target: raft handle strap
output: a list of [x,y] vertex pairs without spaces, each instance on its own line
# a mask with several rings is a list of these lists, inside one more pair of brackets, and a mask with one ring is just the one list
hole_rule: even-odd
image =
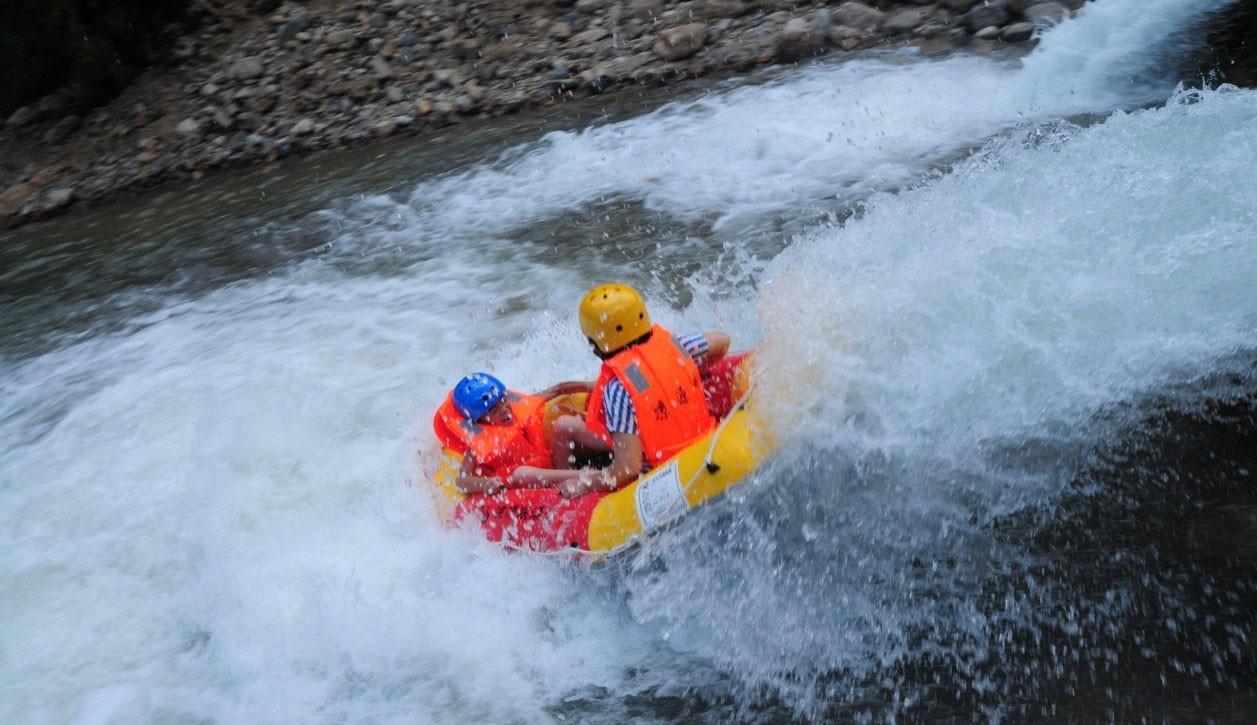
[[[721,466],[712,460],[713,453],[726,426],[732,419],[735,412],[744,408],[756,386],[752,383],[742,397],[731,407],[730,411],[716,428],[704,459],[706,471],[710,475],[714,475],[721,470]],[[683,489],[688,489],[695,479],[692,478]]]

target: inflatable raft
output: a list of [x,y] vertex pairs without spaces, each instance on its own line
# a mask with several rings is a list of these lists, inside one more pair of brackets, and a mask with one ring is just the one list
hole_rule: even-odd
[[[554,489],[507,489],[491,495],[464,495],[454,487],[462,456],[446,447],[434,479],[438,503],[447,521],[457,523],[469,520],[478,522],[488,538],[512,548],[535,552],[567,551],[605,556],[632,545],[642,536],[661,527],[741,482],[773,447],[763,426],[757,421],[749,388],[749,359],[743,354],[728,357],[710,369],[704,379],[710,409],[719,419],[718,427],[661,465],[614,492],[596,492],[566,500]],[[584,410],[584,393],[552,399],[547,407],[547,426],[561,414]]]

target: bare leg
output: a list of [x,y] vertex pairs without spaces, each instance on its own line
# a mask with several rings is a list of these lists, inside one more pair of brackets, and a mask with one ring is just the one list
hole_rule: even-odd
[[571,468],[575,462],[575,457],[578,452],[591,453],[611,453],[611,446],[587,429],[583,419],[577,416],[563,415],[556,420],[553,427],[553,437],[551,443],[551,455],[553,467],[561,469]]

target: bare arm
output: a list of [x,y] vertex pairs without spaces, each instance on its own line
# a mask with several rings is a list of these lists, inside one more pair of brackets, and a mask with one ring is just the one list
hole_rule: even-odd
[[563,395],[574,393],[584,392],[589,393],[592,389],[594,384],[590,381],[566,381],[558,383],[538,392],[536,395],[548,400]]
[[560,494],[567,498],[578,496],[586,493],[602,491],[607,492],[614,491],[639,477],[643,462],[643,449],[640,436],[635,434],[612,433],[612,461],[607,468],[566,473],[578,473],[576,477],[569,477],[558,484]]
[[634,434],[612,433],[612,461],[608,467],[601,469],[550,469],[522,466],[512,473],[509,483],[511,487],[530,488],[555,487],[566,499],[592,492],[608,492],[613,491],[634,480],[640,475],[643,458],[643,451],[640,437]]
[[470,452],[464,454],[458,475],[455,482],[455,487],[464,494],[475,494],[479,493],[492,494],[504,487],[504,482],[496,477],[487,477],[479,475],[474,457]]
[[723,332],[714,331],[703,333],[708,345],[708,352],[699,363],[700,367],[708,365],[721,359],[728,351],[731,344],[731,339],[729,335]]

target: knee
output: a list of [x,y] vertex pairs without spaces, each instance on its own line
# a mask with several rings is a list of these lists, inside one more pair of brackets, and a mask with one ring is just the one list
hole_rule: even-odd
[[555,432],[560,435],[571,436],[579,432],[584,429],[584,424],[583,420],[576,416],[568,415],[562,415],[555,421],[554,428]]

